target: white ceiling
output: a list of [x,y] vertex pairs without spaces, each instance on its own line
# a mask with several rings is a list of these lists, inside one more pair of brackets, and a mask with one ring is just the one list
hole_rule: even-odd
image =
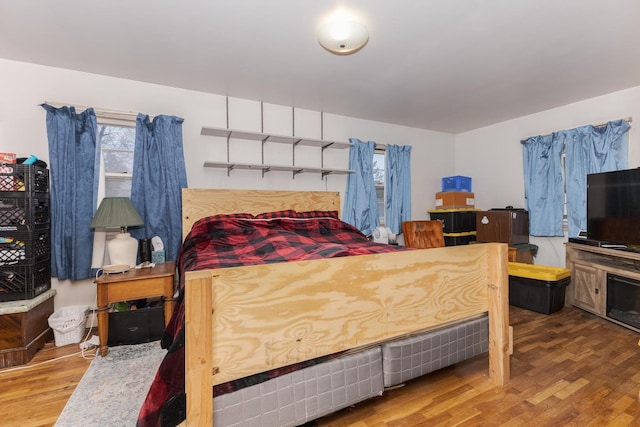
[[[445,132],[454,134],[611,92],[640,85],[640,0],[359,0],[341,2],[314,0],[191,0],[182,2],[167,0],[55,0],[0,0],[0,58],[53,66],[224,95]],[[319,22],[340,5],[357,14],[370,32],[369,44],[352,56],[334,56],[320,47],[315,37]]]

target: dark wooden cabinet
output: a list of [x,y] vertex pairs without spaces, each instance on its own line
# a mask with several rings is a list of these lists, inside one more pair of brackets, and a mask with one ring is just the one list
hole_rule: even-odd
[[46,342],[53,339],[53,333],[48,324],[48,318],[54,311],[54,300],[55,290],[49,290],[32,299],[0,303],[0,368],[25,364],[32,359],[38,349],[42,348]]
[[496,242],[507,243],[510,245],[520,244],[529,242],[529,227],[528,212],[524,210],[489,210],[476,212],[476,238],[478,242]]

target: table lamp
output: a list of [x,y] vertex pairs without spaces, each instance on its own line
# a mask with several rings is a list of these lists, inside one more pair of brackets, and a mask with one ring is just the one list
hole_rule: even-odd
[[90,225],[90,229],[101,228],[120,228],[120,232],[114,238],[107,242],[107,249],[112,265],[125,265],[133,268],[136,264],[138,248],[138,241],[127,232],[127,227],[139,226],[143,225],[143,221],[133,205],[130,199],[126,197],[107,197],[102,200]]

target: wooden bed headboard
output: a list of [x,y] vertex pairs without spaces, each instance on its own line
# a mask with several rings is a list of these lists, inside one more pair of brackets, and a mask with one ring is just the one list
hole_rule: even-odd
[[338,192],[281,191],[263,190],[198,189],[197,189],[185,188],[182,192],[182,233],[184,239],[191,229],[194,223],[204,217],[216,214],[243,213],[250,213],[255,215],[266,212],[289,209],[300,211],[322,210],[327,211],[337,211],[340,215],[340,198]]

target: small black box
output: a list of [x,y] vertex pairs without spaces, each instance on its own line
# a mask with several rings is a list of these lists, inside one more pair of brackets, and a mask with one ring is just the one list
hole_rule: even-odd
[[109,313],[108,346],[129,345],[149,342],[159,340],[162,336],[164,329],[164,309],[162,305],[157,307],[143,308],[118,312],[113,312]]
[[571,279],[569,270],[561,268],[547,267],[521,263],[509,262],[509,304],[514,306],[531,310],[544,314],[550,314],[559,311],[564,306],[565,298],[565,289],[570,283]]

